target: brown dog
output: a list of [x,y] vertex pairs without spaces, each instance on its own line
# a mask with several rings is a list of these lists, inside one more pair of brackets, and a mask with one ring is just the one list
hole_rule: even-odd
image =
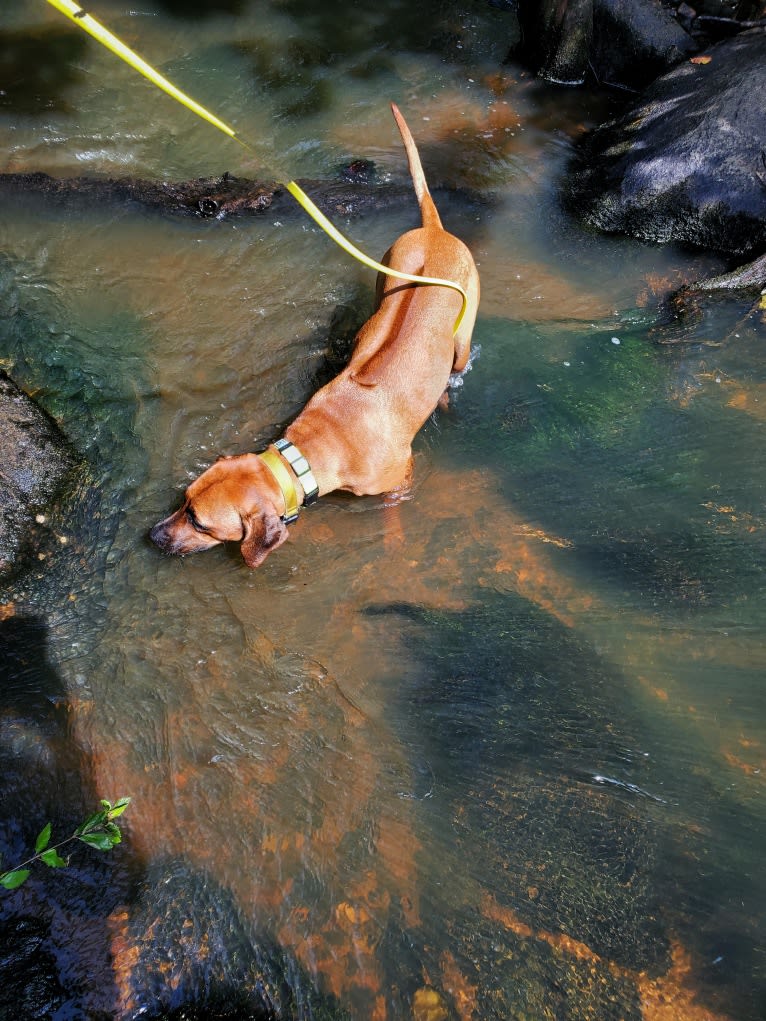
[[346,369],[315,395],[280,440],[262,453],[221,458],[188,487],[182,508],[151,529],[151,540],[168,553],[183,554],[204,550],[225,541],[239,541],[245,563],[255,568],[289,536],[286,525],[297,518],[299,508],[336,489],[359,495],[381,494],[405,488],[410,470],[412,439],[442,399],[451,373],[465,370],[479,297],[478,272],[467,246],[443,228],[427,186],[414,140],[396,105],[391,106],[403,140],[422,218],[422,226],[399,237],[382,261],[401,272],[455,281],[467,294],[467,305],[457,333],[453,330],[462,305],[461,293],[446,286],[405,283],[382,274],[378,277],[378,307],[356,336],[352,358]]

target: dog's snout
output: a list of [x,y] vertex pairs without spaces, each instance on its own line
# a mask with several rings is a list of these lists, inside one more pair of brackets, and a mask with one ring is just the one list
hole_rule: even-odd
[[163,521],[154,525],[149,532],[149,537],[152,542],[160,548],[165,548],[169,539],[168,531],[165,522]]
[[183,508],[174,514],[154,525],[149,532],[149,539],[160,549],[167,554],[178,555],[184,555],[201,551],[218,544],[220,540],[208,535],[202,535],[187,522],[185,513]]

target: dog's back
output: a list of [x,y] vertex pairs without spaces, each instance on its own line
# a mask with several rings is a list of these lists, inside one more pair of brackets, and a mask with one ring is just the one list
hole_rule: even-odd
[[301,449],[311,446],[313,436],[323,429],[326,442],[323,456],[332,445],[339,455],[334,470],[333,488],[343,488],[360,495],[391,491],[402,485],[407,476],[413,437],[443,397],[451,371],[462,371],[467,361],[478,299],[478,277],[473,259],[463,242],[445,230],[429,192],[415,142],[398,108],[391,106],[404,143],[414,187],[421,211],[422,224],[397,238],[382,260],[384,265],[413,276],[455,281],[468,297],[468,306],[457,333],[454,328],[461,309],[460,290],[434,283],[401,282],[396,276],[379,273],[376,310],[359,331],[349,365],[314,396],[286,433]]
[[[376,310],[358,332],[350,361],[343,371],[312,397],[285,435],[306,453],[323,492],[341,488],[360,496],[393,491],[401,487],[409,475],[412,439],[442,399],[452,371],[461,372],[466,365],[479,296],[478,274],[471,253],[462,241],[444,229],[429,191],[415,142],[398,108],[392,103],[392,111],[400,130],[423,223],[398,237],[381,261],[385,266],[418,277],[455,281],[467,296],[467,308],[457,331],[454,326],[461,310],[461,293],[452,287],[433,283],[405,282],[381,271],[378,278]],[[314,440],[320,434],[323,440],[321,451]]]

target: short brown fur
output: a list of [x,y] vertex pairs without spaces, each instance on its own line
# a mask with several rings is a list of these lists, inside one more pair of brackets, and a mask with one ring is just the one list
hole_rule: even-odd
[[[454,281],[464,288],[469,300],[458,333],[452,333],[463,302],[460,293],[444,286],[411,284],[380,274],[378,281],[376,311],[358,332],[350,363],[338,376],[316,393],[284,434],[308,459],[319,487],[319,496],[340,489],[359,495],[372,495],[404,489],[410,472],[412,440],[444,395],[451,374],[466,368],[479,297],[479,280],[474,260],[464,243],[444,230],[429,192],[414,141],[396,105],[391,106],[403,139],[423,224],[398,238],[383,258],[383,264],[404,272]],[[274,477],[256,454],[221,458],[188,487],[182,508],[152,528],[151,539],[166,552],[182,554],[203,550],[225,541],[239,541],[245,562],[253,568],[287,538],[284,497]]]

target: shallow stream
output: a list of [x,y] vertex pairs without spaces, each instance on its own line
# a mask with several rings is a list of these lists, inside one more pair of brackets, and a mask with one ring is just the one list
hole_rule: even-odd
[[[6,770],[0,837],[4,860],[18,860],[47,818],[61,829],[100,798],[132,797],[121,844],[106,859],[81,851],[65,874],[40,873],[0,903],[3,930],[38,934],[5,957],[6,976],[42,974],[29,1018],[246,1017],[512,1021],[569,1018],[715,1021],[762,1018],[766,1009],[766,713],[764,617],[766,355],[764,313],[730,300],[668,330],[659,303],[674,288],[722,267],[713,256],[590,234],[561,212],[556,191],[577,136],[607,115],[616,98],[550,88],[504,60],[515,36],[512,14],[483,4],[231,2],[211,14],[187,4],[103,0],[93,14],[254,144],[254,157],[163,96],[39,0],[23,0],[2,18],[0,53],[8,84],[0,94],[0,171],[178,180],[221,174],[330,178],[355,157],[374,161],[379,181],[406,182],[405,158],[387,104],[396,100],[415,134],[446,225],[472,247],[483,283],[473,370],[417,438],[412,496],[392,510],[380,499],[331,496],[301,516],[286,544],[253,573],[233,546],[182,560],[163,556],[147,542],[148,528],[175,507],[186,484],[219,454],[264,448],[336,366],[339,350],[372,309],[374,278],[303,217],[172,217],[127,204],[60,205],[35,195],[5,205],[0,223],[0,364],[53,415],[86,462],[78,486],[39,527],[40,567],[1,594],[0,754]],[[418,217],[413,205],[336,224],[376,258]]]

